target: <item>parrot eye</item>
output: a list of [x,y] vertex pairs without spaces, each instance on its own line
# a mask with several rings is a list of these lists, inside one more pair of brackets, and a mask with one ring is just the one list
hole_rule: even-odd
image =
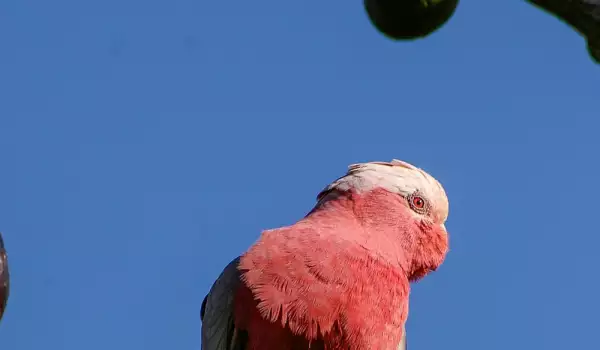
[[412,203],[415,208],[422,209],[424,206],[424,200],[420,197],[416,196],[412,198]]
[[412,209],[416,212],[420,214],[427,214],[429,210],[428,204],[424,198],[417,192],[415,192],[415,193],[409,196],[408,201],[411,208]]

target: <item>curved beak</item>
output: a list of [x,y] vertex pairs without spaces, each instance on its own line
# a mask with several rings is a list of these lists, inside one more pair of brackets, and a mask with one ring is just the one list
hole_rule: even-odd
[[397,348],[397,350],[407,350],[407,338],[406,329],[407,328],[403,327],[403,333],[402,338]]

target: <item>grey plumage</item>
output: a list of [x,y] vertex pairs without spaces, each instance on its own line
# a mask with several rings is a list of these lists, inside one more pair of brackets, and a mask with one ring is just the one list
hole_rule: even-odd
[[237,268],[239,261],[239,257],[229,263],[215,282],[206,297],[204,298],[201,309],[202,331],[201,329],[202,350],[244,350],[246,341],[244,333],[236,329],[234,323],[234,298],[235,292],[240,282],[240,274]]

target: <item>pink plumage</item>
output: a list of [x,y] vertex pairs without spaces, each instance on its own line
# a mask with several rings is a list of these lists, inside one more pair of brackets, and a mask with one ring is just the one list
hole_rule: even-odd
[[[237,270],[227,278],[230,282],[223,288],[225,272],[211,289],[203,310],[203,349],[301,350],[308,349],[346,350],[399,349],[408,313],[409,282],[421,278],[441,264],[448,249],[448,236],[444,225],[448,212],[448,202],[442,186],[427,173],[405,162],[393,161],[389,163],[376,162],[353,165],[345,176],[337,180],[319,194],[317,206],[305,217],[292,226],[265,231],[233,267]],[[205,324],[218,324],[219,317],[230,319],[227,332]],[[228,345],[222,348],[217,345],[224,342]],[[222,295],[228,296],[227,301],[222,301]]]

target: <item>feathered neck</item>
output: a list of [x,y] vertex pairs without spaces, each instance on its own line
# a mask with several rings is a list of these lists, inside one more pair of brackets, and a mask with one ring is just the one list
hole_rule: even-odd
[[331,235],[335,238],[349,241],[359,245],[375,258],[400,268],[410,280],[417,280],[436,268],[442,263],[448,248],[447,234],[431,223],[417,218],[405,204],[402,197],[383,189],[377,189],[366,193],[359,194],[353,191],[335,192],[322,199],[306,217],[295,225],[312,227],[323,235]]

